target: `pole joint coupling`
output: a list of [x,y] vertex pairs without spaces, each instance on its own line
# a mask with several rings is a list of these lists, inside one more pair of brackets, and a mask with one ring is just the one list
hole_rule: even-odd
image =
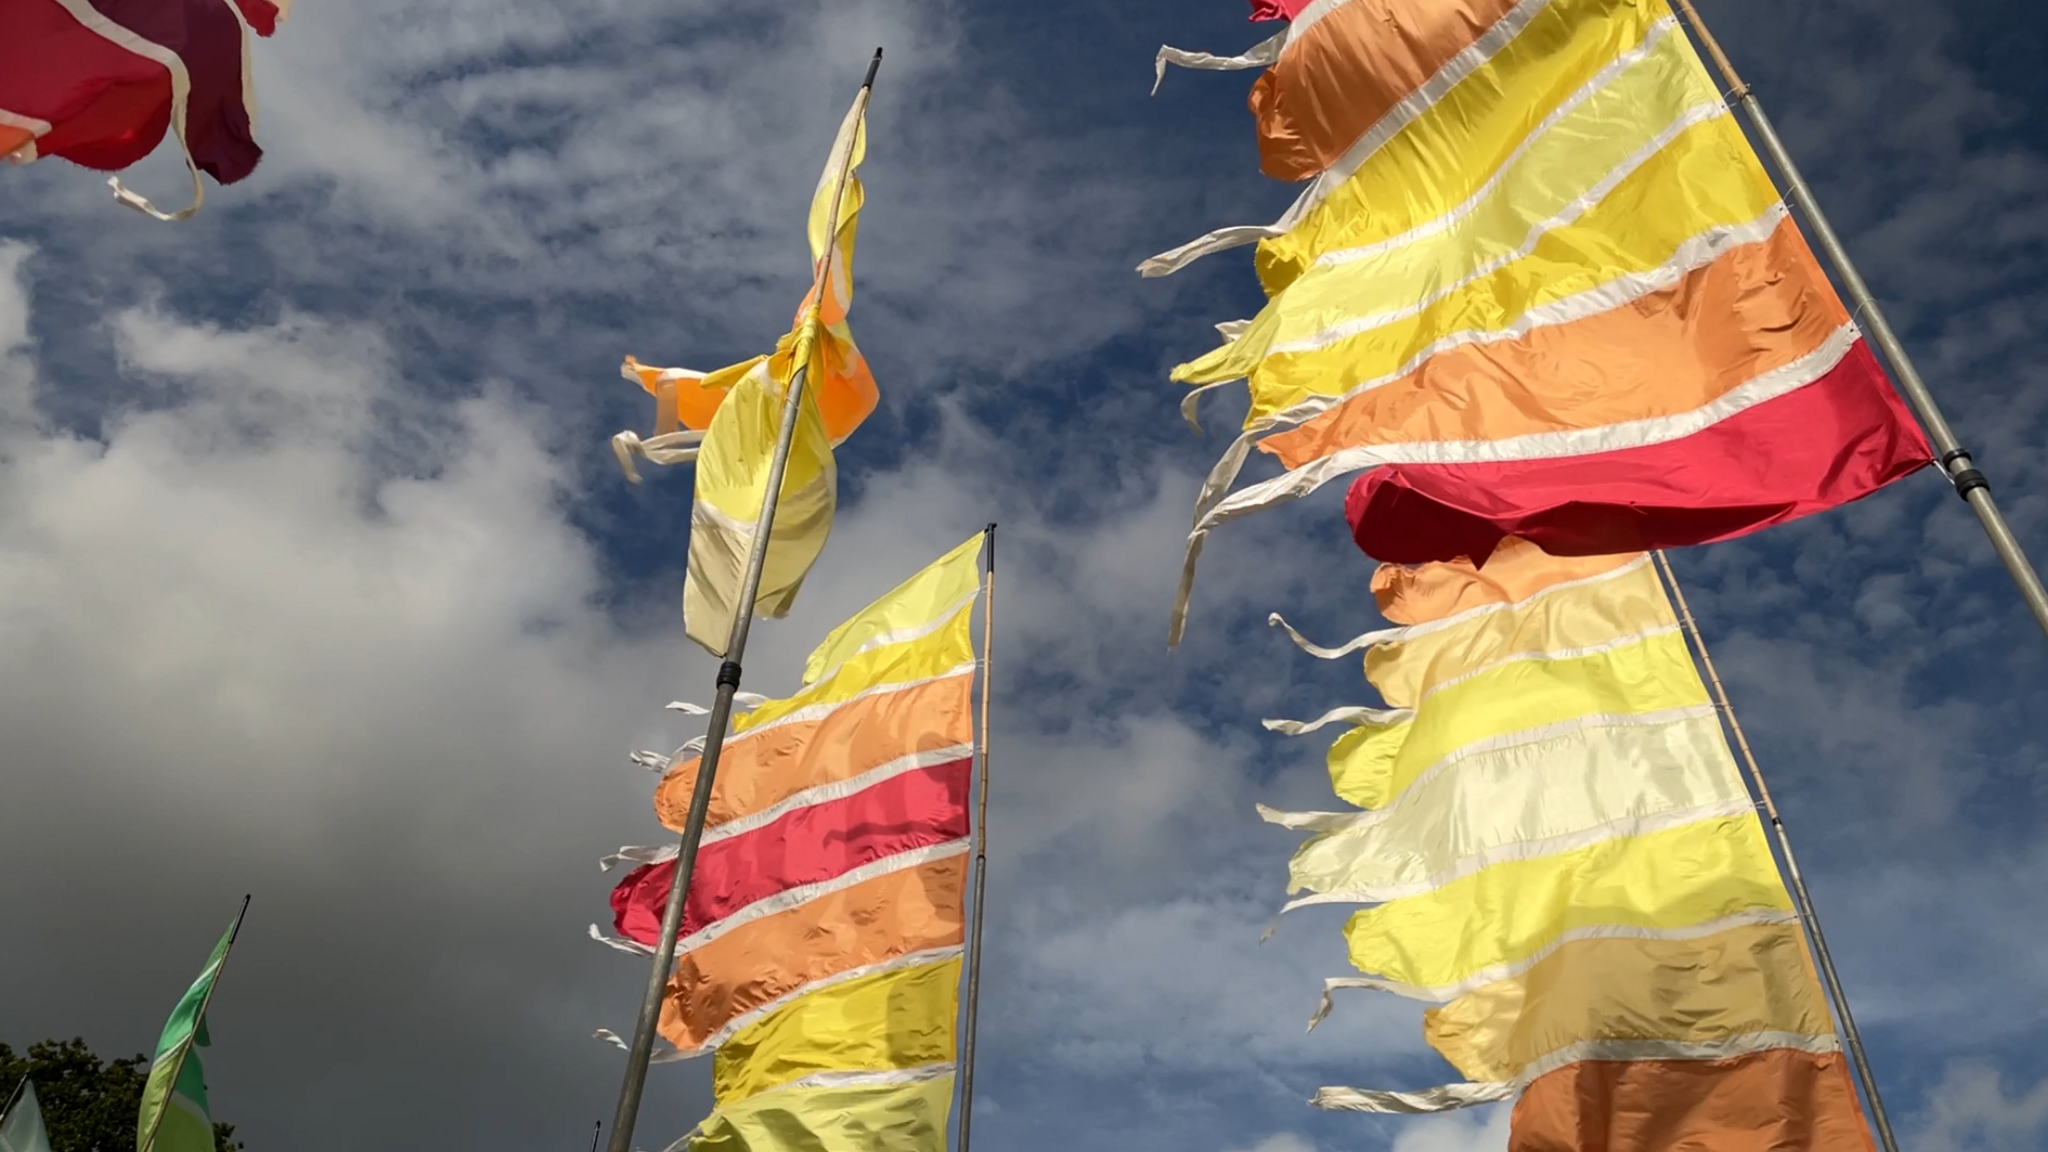
[[738,688],[741,682],[741,665],[737,662],[729,659],[722,662],[716,677],[715,686],[721,689],[729,687],[734,689]]
[[1940,460],[1941,466],[1953,485],[1958,497],[1967,501],[1971,492],[1981,489],[1988,491],[1990,487],[1986,474],[1973,467],[1971,454],[1967,449],[1957,448],[1943,454]]

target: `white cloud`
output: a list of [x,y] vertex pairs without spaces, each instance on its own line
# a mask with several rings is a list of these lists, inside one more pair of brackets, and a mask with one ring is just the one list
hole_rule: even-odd
[[1391,1152],[1503,1152],[1507,1146],[1512,1108],[1502,1105],[1495,1105],[1471,1112],[1403,1121],[1393,1142]]
[[2009,1092],[1998,1069],[1982,1063],[1951,1063],[1939,1085],[1929,1090],[1912,1146],[1919,1152],[2026,1152],[2040,1148],[2048,1137],[2048,1081]]
[[1316,1152],[1315,1145],[1307,1138],[1297,1134],[1284,1132],[1276,1134],[1247,1147],[1233,1150],[1235,1152]]

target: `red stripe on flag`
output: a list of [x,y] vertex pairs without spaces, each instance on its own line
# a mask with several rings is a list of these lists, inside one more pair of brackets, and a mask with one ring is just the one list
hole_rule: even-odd
[[228,0],[89,0],[98,12],[147,40],[175,52],[183,62],[190,81],[186,131],[186,143],[198,167],[225,185],[249,175],[261,157],[243,100],[242,54],[244,36],[240,19]]
[[85,27],[56,0],[8,0],[0,5],[0,106],[18,115],[33,117],[53,126],[37,143],[38,156],[59,155],[90,167],[113,170],[139,161],[158,145],[167,126],[172,87],[169,71],[158,63],[132,53]]
[[1806,387],[1751,407],[1698,433],[1663,444],[1545,460],[1504,463],[1384,466],[1354,481],[1347,495],[1346,514],[1360,549],[1377,559],[1402,565],[1489,555],[1503,536],[1520,536],[1556,556],[1600,555],[1706,543],[1730,538],[1855,500],[1932,462],[1932,450],[1861,339],[1834,369]]
[[[968,834],[967,804],[972,758],[964,758],[893,777],[848,797],[799,808],[763,827],[703,846],[698,855],[686,905],[682,935],[687,936],[759,900],[792,888],[830,880],[862,865],[915,849],[960,839]],[[615,926],[622,937],[650,945],[656,944],[675,864],[671,861],[634,869],[611,894]]]

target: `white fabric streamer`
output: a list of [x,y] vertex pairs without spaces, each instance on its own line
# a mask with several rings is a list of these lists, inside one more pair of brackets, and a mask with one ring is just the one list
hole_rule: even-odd
[[1357,727],[1367,724],[1392,724],[1407,721],[1413,717],[1413,709],[1381,709],[1362,706],[1348,706],[1335,709],[1312,721],[1301,721],[1278,719],[1262,720],[1262,727],[1283,736],[1300,736],[1309,734],[1333,723],[1347,723]]
[[[650,1055],[649,1064],[673,1063],[691,1059],[702,1054],[701,1051],[682,1052],[668,1046],[657,1047]],[[598,1028],[593,1033],[594,1038],[612,1045],[622,1050],[630,1050],[628,1044],[614,1032],[605,1028]]]
[[1155,59],[1155,82],[1151,94],[1156,96],[1169,64],[1192,70],[1235,71],[1266,67],[1277,61],[1291,31],[1284,30],[1237,56],[1223,57],[1204,52],[1184,50],[1162,45]]
[[656,465],[665,466],[694,462],[704,433],[698,430],[686,429],[644,439],[631,430],[616,433],[612,440],[614,454],[628,482],[636,485],[642,481],[633,463],[636,456]]
[[605,935],[596,924],[590,924],[588,931],[590,938],[613,949],[633,955],[644,957],[653,956],[653,949],[637,942]]
[[1359,635],[1339,647],[1330,648],[1317,645],[1307,640],[1287,622],[1281,614],[1274,613],[1269,616],[1269,626],[1277,626],[1285,630],[1299,648],[1311,655],[1324,660],[1338,659],[1374,645],[1402,638],[1409,629],[1401,627],[1377,630]]
[[674,843],[663,846],[623,846],[614,853],[604,857],[599,861],[601,871],[608,872],[622,864],[649,865],[663,863],[676,859],[680,847]]
[[1517,1085],[1506,1082],[1459,1082],[1411,1092],[1338,1087],[1320,1087],[1309,1103],[1320,1109],[1357,1111],[1370,1113],[1417,1115],[1439,1113],[1508,1099],[1517,1091]]

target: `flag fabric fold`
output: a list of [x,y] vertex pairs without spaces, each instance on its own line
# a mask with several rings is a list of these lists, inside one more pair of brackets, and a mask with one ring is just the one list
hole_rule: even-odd
[[1644,555],[1554,558],[1527,541],[1508,539],[1486,560],[1381,568],[1372,586],[1391,627],[1361,637],[1366,677],[1406,718],[1352,727],[1331,746],[1332,784],[1354,811],[1263,814],[1271,822],[1310,833],[1289,867],[1296,901],[1363,904],[1344,928],[1358,978],[1330,980],[1330,992],[1357,987],[1428,1002],[1423,1038],[1467,1080],[1423,1091],[1326,1087],[1317,1106],[1371,1112],[1430,1112],[1515,1097],[1510,1152],[1602,1152],[1682,1146],[1712,1152],[1870,1147],[1821,988],[1784,883],[1656,572]]
[[[685,1143],[699,1150],[831,1149],[835,1152],[940,1152],[952,1092],[974,757],[972,611],[981,586],[979,534],[928,566],[828,634],[806,661],[803,689],[737,717],[724,747],[659,1026],[680,1057],[711,1054],[716,1110]],[[654,947],[675,864],[674,852],[621,851],[618,860],[639,862],[613,892],[614,926],[628,946]],[[665,824],[680,828],[701,764],[694,757],[672,766],[656,789],[655,810]]]
[[[1198,499],[1173,629],[1177,642],[1202,541],[1214,527],[1350,479],[1346,512],[1359,547],[1379,560],[1412,563],[1487,556],[1504,536],[1533,540],[1555,555],[1596,555],[1718,541],[1856,500],[1931,462],[1931,450],[1872,355],[1665,0],[1354,0],[1310,5],[1294,19],[1253,97],[1269,172],[1310,182],[1292,209],[1271,227],[1226,229],[1147,263],[1147,274],[1168,272],[1205,252],[1253,240],[1268,304],[1213,352],[1177,367],[1172,376],[1199,391],[1244,379],[1252,400],[1242,435],[1213,470]],[[1283,474],[1233,491],[1253,447],[1281,463]]]
[[46,1128],[32,1082],[24,1079],[16,1096],[0,1115],[0,1152],[52,1152]]
[[257,112],[249,61],[248,32],[269,37],[290,7],[280,0],[11,0],[0,7],[0,157],[22,164],[55,155],[89,168],[112,171],[128,168],[155,150],[167,130],[176,137],[193,179],[194,203],[168,215],[112,180],[122,202],[165,220],[189,218],[203,203],[202,172],[224,185],[240,181],[254,169],[263,154],[253,138]]

